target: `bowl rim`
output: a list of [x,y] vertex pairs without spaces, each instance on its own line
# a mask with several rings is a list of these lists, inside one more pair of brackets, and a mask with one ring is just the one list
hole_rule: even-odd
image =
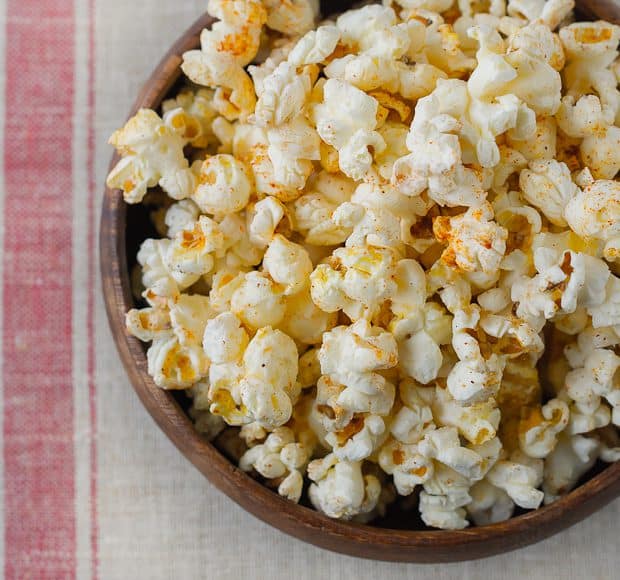
[[[613,464],[556,502],[497,524],[460,530],[406,530],[383,528],[331,519],[317,511],[288,501],[243,472],[196,432],[190,420],[180,407],[171,393],[156,386],[147,372],[146,356],[141,342],[125,331],[125,312],[134,306],[126,258],[126,207],[121,192],[106,187],[102,204],[100,234],[100,268],[105,305],[114,340],[133,388],[156,423],[183,454],[217,488],[254,516],[290,535],[331,551],[370,559],[400,562],[434,563],[472,560],[510,551],[539,541],[571,526],[605,505],[620,495],[620,462]],[[180,66],[183,52],[199,46],[200,32],[215,21],[205,13],[176,41],[145,84],[132,109],[130,117],[141,107],[157,108],[181,75]],[[118,155],[113,155],[111,166],[118,162]]]

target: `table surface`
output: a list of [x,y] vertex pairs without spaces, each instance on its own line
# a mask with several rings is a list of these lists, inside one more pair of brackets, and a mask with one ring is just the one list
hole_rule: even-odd
[[620,564],[617,541],[620,500],[564,533],[532,547],[500,557],[464,564],[419,566],[369,562],[326,552],[294,540],[254,519],[213,488],[174,448],[143,410],[124,375],[109,332],[99,288],[96,235],[101,192],[111,151],[106,137],[121,124],[142,82],[166,49],[205,8],[205,0],[0,0],[0,49],[0,154],[4,163],[0,176],[0,262],[3,346],[1,355],[0,434],[3,456],[0,472],[0,563],[7,578],[99,578],[106,579],[231,578],[310,579],[334,577],[472,579],[609,579]]

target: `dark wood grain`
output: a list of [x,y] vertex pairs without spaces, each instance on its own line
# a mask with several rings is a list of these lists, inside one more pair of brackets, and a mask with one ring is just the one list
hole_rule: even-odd
[[[200,437],[172,394],[158,388],[148,375],[144,347],[138,340],[126,334],[124,320],[125,312],[134,306],[128,275],[127,228],[136,229],[136,224],[127,222],[127,210],[119,191],[106,189],[103,202],[100,238],[100,255],[103,289],[109,321],[120,356],[135,391],[155,421],[184,455],[218,488],[252,514],[282,531],[323,548],[365,558],[406,562],[450,562],[481,558],[515,549],[538,541],[574,524],[605,505],[620,494],[620,463],[611,465],[569,494],[553,504],[498,524],[459,531],[445,531],[389,529],[332,520],[313,510],[288,502],[235,467],[214,447]],[[202,29],[211,25],[212,19],[204,15],[174,46],[162,61],[139,95],[131,114],[141,107],[157,108],[180,77],[181,53],[199,46],[199,34]],[[620,14],[618,2],[606,1],[578,2],[580,9],[591,16],[617,21]]]

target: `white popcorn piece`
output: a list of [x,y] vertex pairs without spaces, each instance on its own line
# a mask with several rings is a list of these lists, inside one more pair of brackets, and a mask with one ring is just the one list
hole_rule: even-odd
[[313,79],[309,67],[298,73],[297,67],[289,62],[285,61],[278,65],[274,71],[262,81],[254,116],[256,124],[261,127],[278,126],[290,121],[301,113],[310,95],[313,83]]
[[545,504],[552,503],[573,489],[580,477],[586,473],[595,463],[598,454],[600,443],[595,439],[579,435],[571,436],[563,434],[559,439],[554,451],[549,455],[545,462],[543,487]]
[[255,446],[248,450],[241,458],[239,464],[240,468],[245,471],[255,470],[262,476],[269,480],[275,480],[282,479],[278,486],[279,494],[296,503],[299,502],[303,488],[303,473],[312,453],[312,449],[297,441],[294,431],[287,427],[278,427],[269,434],[263,443]]
[[447,379],[447,386],[450,393],[455,400],[465,405],[483,402],[496,395],[499,389],[506,360],[505,356],[492,352],[487,354],[487,358],[484,357],[480,347],[480,343],[472,332],[476,330],[480,319],[480,310],[473,304],[465,310],[456,311],[453,321],[453,347],[459,359],[450,372]]
[[189,225],[178,233],[169,246],[165,260],[168,268],[172,273],[178,273],[185,276],[190,275],[201,276],[209,273],[214,265],[214,255],[223,247],[224,237],[216,222],[203,215],[194,223]]
[[418,443],[428,431],[435,429],[435,425],[431,406],[434,398],[434,389],[420,386],[410,379],[404,379],[399,386],[400,399],[403,405],[395,414],[390,425],[390,432],[397,441],[409,445]]
[[313,270],[313,264],[307,252],[303,247],[288,240],[277,233],[271,241],[264,257],[263,264],[264,269],[276,283],[283,285],[285,295],[295,294],[305,287]]
[[334,51],[340,39],[340,31],[337,26],[330,24],[326,24],[308,32],[299,40],[289,55],[288,61],[296,67],[312,64],[323,63]]
[[424,484],[424,490],[420,493],[419,508],[422,520],[428,526],[443,529],[464,529],[469,525],[464,507],[472,501],[469,491],[472,483],[465,477],[442,463],[435,463],[433,474]]
[[466,506],[467,513],[474,523],[478,526],[484,526],[508,520],[513,515],[515,504],[506,492],[483,479],[473,485],[469,491],[472,499],[470,503]]
[[381,484],[375,476],[369,475],[363,475],[361,462],[340,461],[333,453],[322,459],[312,461],[308,467],[308,474],[313,483],[309,490],[310,499],[316,508],[330,517],[346,520],[358,515],[372,511],[376,507],[381,491]]
[[173,244],[171,240],[163,239],[157,240],[148,238],[141,246],[137,258],[142,270],[142,283],[149,293],[159,297],[172,298],[178,296],[180,292],[193,284],[199,279],[199,275],[170,268],[168,264],[168,254]]
[[396,285],[393,279],[395,268],[395,254],[387,249],[362,246],[363,247],[340,248],[334,251],[329,263],[319,265],[310,276],[312,297],[316,305],[327,312],[334,312],[342,310],[354,321],[364,317],[371,318],[378,312],[382,304],[395,293]]
[[558,436],[566,427],[569,422],[569,409],[566,403],[558,399],[552,399],[542,406],[526,409],[522,416],[519,426],[519,440],[520,448],[527,456],[538,459],[544,459],[552,452],[556,445]]
[[200,173],[197,186],[192,198],[202,212],[217,215],[234,213],[243,209],[248,203],[252,189],[252,184],[248,176],[249,171],[245,165],[231,155],[220,154],[206,159],[200,168]]
[[239,386],[241,400],[253,418],[267,428],[274,428],[285,424],[291,417],[293,406],[299,394],[299,386],[296,381],[298,370],[298,351],[292,339],[282,332],[267,326],[258,330],[246,349],[243,357],[244,375]]
[[517,456],[512,460],[499,460],[492,468],[487,475],[487,481],[507,494],[517,506],[527,509],[537,509],[543,501],[544,495],[537,487],[541,486],[543,475],[543,461],[532,459],[525,463],[522,457]]
[[564,210],[565,219],[576,234],[586,239],[592,238],[601,240],[605,242],[604,256],[607,260],[614,261],[620,257],[620,185],[617,181],[603,180],[597,180],[578,191],[576,196],[568,202]]
[[474,451],[465,447],[461,446],[457,430],[452,427],[441,427],[443,428],[432,430],[427,432],[423,440],[418,443],[418,449],[421,455],[430,459],[434,459],[447,466],[470,480],[478,480],[482,478],[483,462],[483,458]]
[[459,434],[472,444],[479,445],[491,440],[496,436],[499,426],[501,414],[494,399],[464,407],[454,400],[447,389],[437,388],[432,407],[433,415],[440,425],[457,428]]
[[268,139],[269,143],[268,154],[273,166],[275,180],[285,187],[297,190],[303,189],[308,178],[314,170],[313,161],[321,160],[320,149],[320,138],[315,129],[303,115],[298,115],[289,122],[268,130]]
[[369,148],[379,152],[385,149],[385,143],[380,134],[376,131],[378,103],[374,98],[349,84],[336,79],[329,79],[324,86],[324,101],[314,107],[314,116],[316,127],[321,139],[338,150],[340,167],[343,173],[355,180],[361,180],[372,165],[373,157]]
[[298,342],[302,344],[321,344],[324,334],[336,326],[338,317],[337,313],[329,313],[322,310],[315,305],[310,294],[310,290],[307,285],[301,291],[285,297],[286,312],[278,327]]
[[167,236],[172,239],[176,237],[178,233],[195,223],[198,219],[200,214],[200,210],[196,204],[190,199],[186,199],[175,203],[166,211],[165,218],[165,224],[167,227]]
[[241,322],[232,312],[225,312],[213,318],[207,322],[204,330],[202,343],[205,354],[213,364],[222,364],[240,362],[249,342],[249,338],[248,334],[241,324]]
[[127,331],[133,336],[144,342],[152,342],[156,337],[169,336],[172,330],[172,326],[169,309],[155,306],[141,309],[133,309],[127,312],[125,319]]
[[266,23],[268,27],[274,30],[290,36],[299,36],[304,34],[314,26],[315,18],[317,14],[315,3],[311,0],[262,0],[267,12],[267,19]]
[[282,203],[273,197],[268,197],[258,202],[248,214],[249,224],[248,228],[250,241],[254,244],[267,247],[273,238],[278,227],[287,214],[286,209]]
[[149,188],[159,185],[171,198],[178,200],[189,197],[195,187],[195,179],[182,150],[187,142],[173,127],[168,125],[152,110],[140,109],[136,115],[130,119],[124,127],[113,134],[109,141],[117,150],[122,158],[107,177],[107,187],[122,190],[126,202],[134,204],[142,201]]
[[174,128],[188,143],[197,148],[206,148],[213,144],[217,143],[218,139],[212,127],[213,123],[217,116],[217,112],[212,105],[213,93],[205,88],[194,91],[186,89],[173,98],[165,100],[162,104],[164,122]]
[[253,423],[254,419],[242,400],[241,393],[241,382],[244,376],[244,370],[242,365],[236,362],[210,365],[208,378],[209,388],[208,392],[209,410],[213,415],[220,417],[225,421],[227,425],[238,426]]
[[538,161],[530,162],[528,169],[523,169],[520,174],[519,184],[525,198],[529,203],[537,208],[554,224],[560,226],[567,226],[564,216],[565,209],[578,194],[579,188],[573,183],[569,169],[564,163],[560,163],[554,160],[548,161]]
[[257,329],[267,326],[277,326],[283,318],[286,310],[286,306],[283,293],[267,274],[255,271],[244,274],[243,279],[233,293],[230,299],[230,310],[239,317],[246,326],[253,329]]
[[369,457],[377,450],[387,437],[386,427],[383,419],[376,415],[355,415],[343,430],[330,432],[326,435],[325,440],[331,447],[334,453],[339,460],[356,462],[361,461]]
[[399,495],[406,496],[412,494],[416,486],[423,484],[433,475],[434,469],[433,461],[425,457],[418,452],[417,446],[405,444],[394,440],[385,444],[381,449],[378,460],[381,467],[387,474],[392,475],[396,489]]

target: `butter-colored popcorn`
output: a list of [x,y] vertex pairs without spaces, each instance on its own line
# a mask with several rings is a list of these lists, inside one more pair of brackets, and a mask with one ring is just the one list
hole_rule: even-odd
[[385,143],[380,134],[376,131],[377,123],[378,102],[372,97],[351,85],[336,79],[329,79],[324,86],[324,101],[314,107],[314,116],[316,127],[321,139],[338,150],[340,167],[343,173],[355,180],[361,180],[370,168],[373,158],[369,148],[379,152],[385,149]]
[[560,226],[566,226],[566,221],[563,214],[567,206],[578,193],[579,188],[573,183],[569,169],[564,163],[560,163],[554,160],[548,161],[536,161],[530,162],[528,168],[521,171],[519,180],[519,184],[524,197],[532,205],[537,208],[554,224]]
[[279,494],[296,503],[299,502],[303,487],[303,473],[312,453],[312,449],[307,448],[301,443],[296,441],[295,433],[288,427],[279,427],[270,433],[264,442],[251,448],[241,457],[239,465],[242,470],[247,471],[254,469],[261,475],[269,480],[281,480],[278,486]]
[[244,376],[244,370],[242,365],[236,362],[231,363],[211,364],[208,377],[209,388],[208,393],[208,399],[210,403],[209,411],[213,414],[222,418],[228,425],[237,426],[253,423],[255,420],[241,399],[241,382]]
[[472,271],[481,271],[485,273],[490,273],[497,270],[506,250],[507,231],[492,220],[494,216],[492,206],[487,202],[477,208],[470,208],[465,214],[452,218],[439,217],[435,219],[433,226],[435,236],[441,243],[447,243],[448,247],[442,255],[441,260],[449,266],[465,272]]
[[277,326],[283,318],[286,310],[286,306],[283,293],[267,274],[255,271],[251,271],[244,275],[243,279],[230,298],[230,310],[240,318],[244,324],[253,329],[257,329],[267,326]]
[[166,298],[174,298],[183,290],[189,287],[199,279],[199,275],[170,268],[168,264],[168,254],[172,246],[173,242],[167,239],[148,239],[143,242],[138,253],[137,259],[142,269],[142,284],[150,294]]
[[567,427],[569,420],[569,409],[566,403],[558,399],[552,399],[540,408],[535,407],[523,410],[521,421],[519,425],[519,441],[521,450],[529,457],[540,459],[547,457],[553,450],[557,442],[557,436]]
[[433,475],[434,467],[433,461],[419,453],[416,445],[407,444],[393,440],[384,445],[381,449],[378,460],[381,467],[384,471],[393,477],[394,484],[399,494],[405,496],[410,495],[414,490],[416,486],[423,484]]
[[309,277],[313,270],[313,264],[307,252],[303,247],[288,240],[277,233],[271,241],[263,259],[263,268],[277,284],[284,285],[284,295],[296,294],[307,284]]
[[172,126],[167,124],[152,110],[140,109],[136,115],[128,121],[124,127],[113,134],[109,141],[117,150],[122,158],[107,177],[108,187],[122,190],[126,202],[133,204],[141,202],[150,187],[158,185],[171,197],[178,200],[189,197],[195,187],[195,179],[182,150],[187,142]]
[[314,26],[315,18],[317,14],[316,3],[311,0],[261,0],[267,11],[267,19],[266,23],[268,27],[274,30],[290,36],[301,36]]
[[342,310],[354,321],[364,317],[371,318],[377,314],[382,304],[396,292],[396,284],[393,279],[396,263],[394,252],[387,249],[361,246],[363,247],[341,248],[334,251],[329,262],[318,266],[311,275],[311,289],[313,301],[323,310],[330,312]]
[[148,342],[153,341],[156,337],[169,336],[172,330],[172,323],[170,319],[170,310],[166,307],[161,307],[156,306],[140,309],[133,309],[127,312],[125,319],[126,327],[127,331],[133,336],[144,342]]
[[175,390],[188,388],[205,376],[208,371],[208,362],[200,346],[193,344],[181,345],[177,337],[173,336],[163,336],[155,338],[147,353],[148,371],[157,385],[161,388]]
[[447,389],[437,388],[435,397],[432,406],[433,415],[439,424],[456,428],[459,434],[472,444],[479,445],[491,440],[496,436],[499,426],[501,413],[494,399],[464,407],[454,400]]
[[167,236],[172,239],[176,237],[178,233],[186,229],[197,221],[200,214],[200,210],[196,204],[190,199],[185,199],[171,205],[167,210],[165,214],[165,224],[167,228]]
[[601,240],[606,243],[604,253],[606,260],[615,261],[620,257],[620,185],[617,181],[605,180],[597,180],[577,192],[576,196],[569,201],[564,210],[565,219],[576,234],[587,239],[592,238]]
[[279,328],[299,343],[306,344],[321,344],[324,333],[329,331],[337,324],[338,314],[325,312],[315,305],[310,294],[310,290],[307,286],[298,292],[285,298],[286,311],[283,319],[279,324]]
[[269,428],[274,428],[285,424],[291,417],[293,406],[299,394],[299,386],[296,381],[298,369],[298,351],[292,339],[282,332],[267,326],[258,330],[246,349],[243,358],[244,376],[239,386],[241,399],[254,420]]
[[338,459],[346,461],[360,461],[369,457],[377,450],[387,437],[385,422],[379,415],[355,415],[343,430],[328,432],[325,439]]
[[208,9],[209,14],[220,19],[209,29],[205,29],[201,35],[201,49],[184,53],[182,68],[185,74],[195,83],[216,89],[214,104],[217,110],[229,120],[247,116],[253,111],[256,101],[252,81],[243,68],[253,60],[259,49],[262,28],[267,19],[267,11],[260,0],[240,1],[217,0],[209,4]]
[[171,243],[166,256],[166,264],[170,272],[185,275],[192,275],[201,276],[209,273],[214,266],[214,254],[223,247],[224,237],[216,222],[203,215],[196,222],[189,225],[178,233]]
[[206,148],[213,144],[217,143],[217,137],[212,128],[213,122],[217,116],[217,112],[212,105],[213,93],[205,89],[200,89],[195,92],[191,90],[184,90],[175,97],[164,101],[161,106],[164,114],[164,122],[176,129],[185,140],[195,148]]
[[361,462],[340,461],[334,454],[329,454],[325,458],[312,461],[308,467],[308,473],[310,480],[314,482],[309,489],[310,499],[315,508],[332,518],[347,519],[372,511],[377,504],[381,491],[381,485],[378,479],[372,475],[363,475]]
[[220,154],[206,159],[201,166],[197,186],[192,198],[199,207],[202,212],[217,215],[233,213],[240,211],[247,205],[252,189],[252,185],[248,175],[248,170],[243,163],[232,156]]

